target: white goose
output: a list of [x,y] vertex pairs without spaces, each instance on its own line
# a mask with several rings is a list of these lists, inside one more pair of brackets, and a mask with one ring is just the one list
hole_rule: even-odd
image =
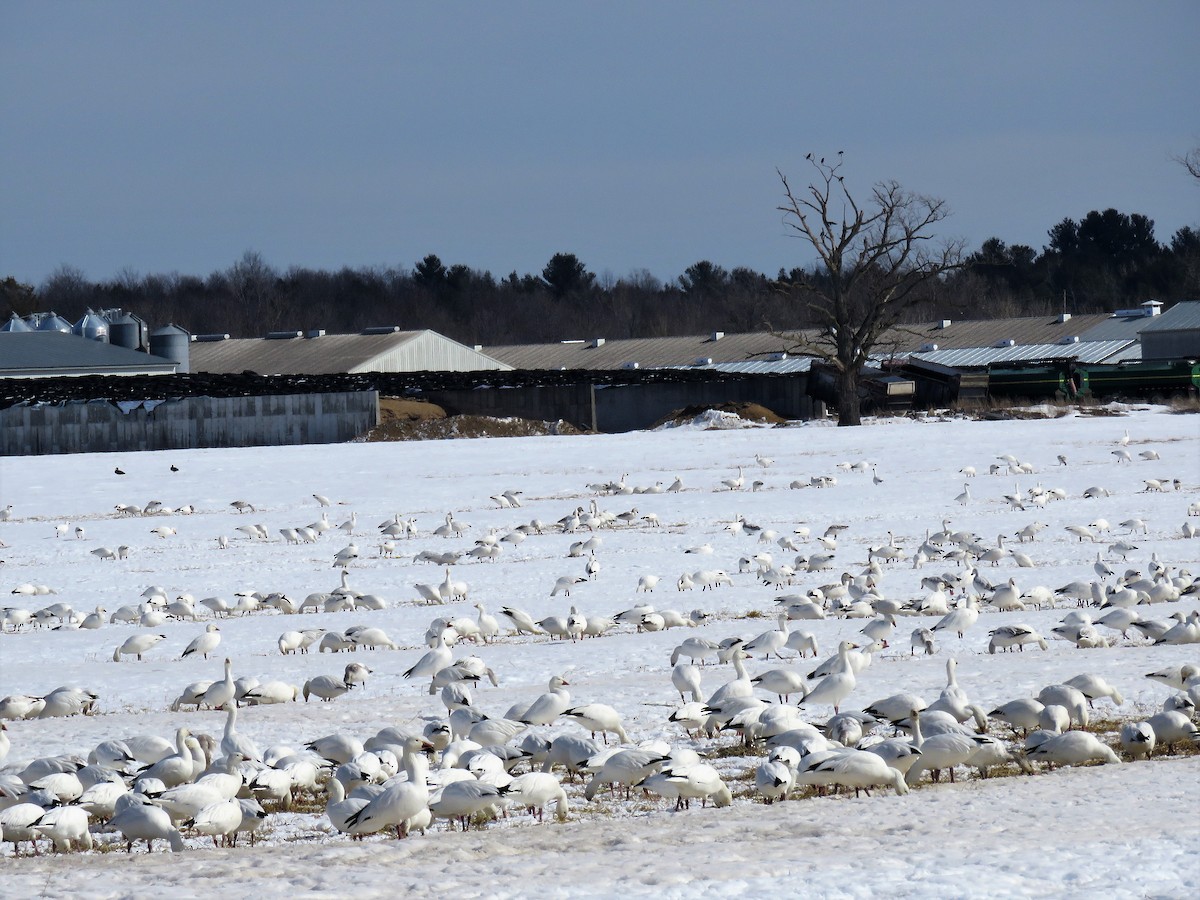
[[825,676],[804,698],[799,701],[799,705],[828,704],[833,706],[835,713],[839,712],[840,704],[855,689],[857,682],[848,655],[857,645],[844,640],[839,644],[838,655],[838,662],[836,670]]
[[550,678],[548,685],[548,691],[535,699],[522,716],[517,717],[519,721],[531,725],[549,725],[567,710],[570,704],[570,695],[564,688],[570,685],[563,677],[556,675]]

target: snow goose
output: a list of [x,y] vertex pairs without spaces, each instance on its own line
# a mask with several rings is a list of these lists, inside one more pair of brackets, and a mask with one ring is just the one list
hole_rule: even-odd
[[869,788],[879,786],[890,786],[900,795],[908,792],[904,774],[892,766],[879,754],[855,749],[827,758],[811,769],[813,773],[821,775],[825,782],[854,788],[856,798],[861,790],[865,790],[869,796]]
[[327,702],[343,695],[351,690],[353,686],[340,677],[325,675],[321,675],[307,680],[303,685],[302,692],[307,703],[311,695]]
[[1156,737],[1153,727],[1146,721],[1134,723],[1128,722],[1123,724],[1119,733],[1119,743],[1123,752],[1132,759],[1147,758],[1152,755],[1156,745]]
[[114,650],[113,661],[119,663],[121,655],[135,655],[140,662],[143,654],[161,641],[166,639],[166,635],[158,634],[137,634],[128,638]]
[[594,703],[568,709],[562,714],[575,720],[583,727],[591,732],[591,737],[594,738],[596,732],[601,732],[605,744],[607,745],[607,732],[614,732],[621,743],[629,743],[629,738],[624,729],[617,711],[612,707],[605,704]]
[[1026,732],[1041,726],[1040,715],[1045,707],[1041,701],[1031,698],[1020,698],[1001,705],[988,713],[989,717],[999,719],[1007,723],[1015,730],[1020,729]]
[[914,785],[919,779],[920,773],[925,770],[930,770],[934,781],[939,781],[941,769],[948,769],[951,783],[955,781],[954,768],[967,762],[980,746],[980,736],[972,736],[960,731],[948,731],[925,738],[922,731],[922,718],[914,712],[911,721],[913,737],[913,746],[920,752],[920,756],[906,774],[905,779],[908,785]]
[[1187,714],[1178,710],[1168,710],[1156,714],[1145,720],[1153,730],[1158,743],[1171,752],[1175,743],[1187,741],[1200,744],[1200,732]]
[[1095,761],[1102,763],[1120,763],[1119,759],[1112,749],[1090,733],[1083,731],[1068,731],[1068,732],[1050,737],[1026,752],[1027,757],[1032,760],[1038,760],[1053,766],[1073,766]]
[[207,660],[209,654],[218,646],[221,640],[220,628],[215,624],[210,623],[203,634],[191,641],[181,655],[181,659],[197,653]]
[[411,736],[404,743],[404,765],[407,778],[403,780],[392,779],[381,793],[359,810],[346,817],[343,830],[354,835],[375,833],[394,826],[398,840],[406,837],[409,829],[409,822],[429,807],[430,796],[427,784],[428,764],[422,751],[430,745],[422,738]]
[[1146,674],[1145,677],[1180,691],[1185,691],[1192,679],[1200,678],[1200,666],[1188,664],[1178,667],[1171,667],[1154,672]]
[[550,678],[548,685],[548,691],[535,699],[522,716],[516,717],[522,722],[528,725],[549,725],[570,706],[570,695],[564,688],[570,684],[563,677],[556,675]]
[[448,626],[440,630],[434,648],[426,653],[411,667],[403,672],[403,678],[432,676],[452,662],[453,653],[447,641],[452,635],[456,636],[457,632]]
[[781,703],[790,702],[790,695],[797,692],[803,697],[806,693],[805,680],[802,674],[793,670],[781,669],[772,669],[761,673],[752,678],[751,682],[762,689],[777,695]]
[[213,708],[217,708],[233,702],[236,696],[236,689],[232,673],[232,663],[230,658],[225,658],[224,663],[224,678],[212,683],[201,698],[201,704]]
[[799,705],[826,704],[832,705],[836,714],[841,703],[856,687],[856,678],[848,654],[858,646],[848,641],[843,641],[839,644],[837,669],[824,677],[806,696],[799,701]]
[[730,806],[733,796],[715,768],[703,762],[684,766],[673,765],[644,779],[639,785],[652,792],[676,801],[675,810],[690,808],[691,799],[701,799],[704,807],[711,796],[715,807]]
[[248,760],[260,762],[262,757],[260,751],[253,741],[236,731],[237,705],[232,701],[225,704],[227,712],[227,718],[220,746],[226,757],[233,758],[236,754]]
[[1056,684],[1043,687],[1036,698],[1046,706],[1059,706],[1067,711],[1071,722],[1076,724],[1081,728],[1086,728],[1090,720],[1089,709],[1090,705],[1088,699],[1078,688],[1065,684]]
[[675,666],[681,657],[686,657],[702,664],[705,658],[717,655],[721,647],[717,643],[705,638],[695,637],[688,637],[673,649],[669,664]]
[[472,778],[446,783],[438,792],[431,797],[428,806],[433,817],[459,820],[463,831],[468,830],[471,818],[500,804],[503,800],[499,787]]
[[548,773],[530,772],[513,779],[510,783],[500,789],[500,795],[510,802],[526,807],[541,823],[544,818],[544,807],[551,802],[556,802],[556,816],[559,822],[566,821],[569,811],[569,804],[567,796],[557,778]]
[[164,839],[168,841],[173,852],[180,852],[184,850],[184,843],[179,832],[174,826],[170,816],[164,809],[153,805],[147,800],[126,807],[109,820],[106,826],[108,830],[119,831],[127,840],[127,853],[131,853],[133,844],[137,840],[146,840],[148,853],[153,850],[153,840]]
[[944,631],[956,632],[960,639],[964,636],[965,631],[975,624],[979,616],[979,610],[975,607],[973,598],[966,598],[959,601],[958,607],[950,612],[931,627],[932,632]]
[[747,652],[762,652],[764,660],[769,658],[772,652],[779,658],[779,650],[785,647],[789,638],[788,617],[784,612],[777,617],[778,627],[760,634],[743,646]]
[[1089,702],[1104,697],[1110,698],[1113,703],[1118,706],[1124,703],[1123,697],[1117,689],[1111,685],[1101,676],[1089,673],[1083,673],[1063,682],[1063,684],[1076,688],[1082,692]]
[[864,708],[864,712],[878,719],[882,719],[892,722],[897,722],[913,714],[913,709],[919,713],[929,707],[929,703],[919,696],[911,693],[901,692],[873,702]]
[[221,838],[224,844],[230,845],[231,837],[242,823],[242,809],[237,799],[225,799],[204,807],[191,818],[183,823],[185,827],[193,829],[196,833],[211,836],[215,847],[220,846],[217,838]]
[[629,749],[619,750],[604,757],[595,757],[587,762],[586,769],[593,774],[585,787],[585,798],[591,802],[602,785],[609,784],[611,793],[614,785],[625,785],[627,800],[631,786],[643,780],[656,771],[663,765],[671,761],[671,757],[653,750]]
[[1037,631],[1027,625],[1019,624],[1014,624],[999,627],[989,632],[990,637],[988,649],[989,654],[994,654],[999,650],[1005,650],[1010,651],[1015,647],[1023,652],[1024,646],[1030,643],[1036,643],[1043,651],[1048,648],[1047,642]]
[[500,613],[511,621],[517,634],[540,634],[544,633],[527,612],[514,607],[501,607]]

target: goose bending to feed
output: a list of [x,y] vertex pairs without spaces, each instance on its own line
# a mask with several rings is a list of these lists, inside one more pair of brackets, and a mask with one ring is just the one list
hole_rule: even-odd
[[1083,731],[1069,731],[1062,734],[1052,736],[1026,752],[1027,757],[1032,760],[1038,760],[1053,766],[1070,766],[1081,765],[1089,762],[1112,763],[1121,762],[1115,752],[1091,733]]
[[1122,725],[1119,735],[1119,743],[1123,752],[1132,759],[1146,758],[1153,754],[1156,744],[1156,736],[1152,726],[1146,721],[1135,723],[1128,722]]
[[914,748],[920,752],[920,756],[905,776],[906,783],[911,786],[917,782],[922,771],[931,769],[933,781],[939,781],[941,769],[948,769],[951,783],[955,781],[954,767],[966,764],[979,748],[983,736],[969,735],[960,731],[948,731],[923,738],[921,717],[915,710],[911,717]]
[[430,800],[428,805],[431,815],[435,818],[442,818],[459,821],[463,831],[468,830],[471,818],[479,813],[499,805],[504,801],[498,786],[473,779],[466,779],[452,782],[443,786]]
[[823,783],[837,784],[854,788],[856,798],[862,789],[870,796],[870,788],[880,786],[891,786],[898,795],[908,793],[908,787],[903,773],[889,765],[881,755],[867,751],[852,749],[819,762],[808,771],[821,775]]
[[530,614],[518,608],[505,606],[499,612],[511,621],[517,634],[531,634],[538,635],[544,633],[532,618]]
[[1108,697],[1115,705],[1119,706],[1125,703],[1121,693],[1101,676],[1089,673],[1084,673],[1062,682],[1064,684],[1077,689],[1091,702],[1102,697]]
[[130,637],[115,649],[113,656],[113,662],[119,662],[122,655],[134,655],[140,662],[142,655],[161,641],[166,639],[166,635],[158,634],[138,634]]
[[569,813],[569,802],[565,791],[556,777],[552,774],[541,772],[531,772],[516,777],[507,785],[499,789],[501,796],[510,802],[526,807],[539,822],[543,822],[545,806],[551,802],[556,802],[556,819],[561,822],[566,821]]
[[307,703],[311,695],[327,702],[343,695],[351,690],[353,686],[340,677],[327,675],[321,675],[307,680],[303,686],[302,693]]
[[[196,833],[212,837],[214,847],[231,844],[231,838],[242,824],[243,815],[241,807],[237,799],[225,799],[202,808],[195,816],[183,823],[185,827],[193,829]],[[217,842],[220,837],[221,843]]]
[[153,805],[143,797],[144,801],[127,807],[116,814],[107,824],[107,829],[120,832],[127,840],[127,853],[131,853],[133,844],[137,840],[146,840],[148,853],[153,851],[153,840],[168,840],[172,852],[182,852],[185,846],[179,831],[175,828],[170,816],[164,809]]
[[1035,630],[1026,625],[1014,624],[999,627],[989,632],[990,636],[988,652],[994,654],[999,650],[1011,651],[1014,647],[1023,652],[1024,646],[1029,643],[1035,643],[1043,650],[1048,649],[1048,645],[1044,638]]
[[701,689],[701,674],[699,669],[696,665],[689,663],[679,663],[673,666],[671,678],[673,685],[680,694],[681,701],[687,701],[685,694],[690,692],[692,701],[700,701],[702,696]]
[[593,764],[592,760],[588,760],[588,769],[592,770],[592,776],[585,787],[585,799],[593,800],[601,785],[609,784],[611,793],[615,784],[625,785],[627,800],[632,785],[645,779],[671,760],[670,756],[651,750],[619,750]]

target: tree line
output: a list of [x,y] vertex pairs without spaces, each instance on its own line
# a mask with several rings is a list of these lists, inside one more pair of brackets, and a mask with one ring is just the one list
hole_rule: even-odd
[[[40,286],[26,285],[10,277],[0,283],[0,307],[20,315],[52,309],[73,322],[90,309],[124,308],[156,326],[172,321],[195,334],[224,333],[247,338],[278,330],[354,332],[370,326],[397,325],[407,330],[432,329],[467,344],[520,343],[591,337],[622,338],[762,330],[786,331],[822,325],[802,298],[824,275],[818,266],[779,271],[773,276],[743,267],[729,269],[702,259],[668,282],[643,269],[618,278],[594,273],[574,253],[556,253],[539,273],[495,275],[460,263],[448,265],[432,253],[409,266],[326,270],[294,267],[282,272],[251,250],[228,268],[206,275],[120,273],[110,280],[92,281],[70,265],[59,266]],[[1042,250],[991,238],[965,257],[965,265],[919,286],[919,295],[904,310],[905,321],[1111,311],[1153,298],[1166,302],[1200,298],[1200,231],[1186,226],[1160,244],[1150,218],[1111,210],[1091,212],[1078,221],[1067,218],[1050,228]]]

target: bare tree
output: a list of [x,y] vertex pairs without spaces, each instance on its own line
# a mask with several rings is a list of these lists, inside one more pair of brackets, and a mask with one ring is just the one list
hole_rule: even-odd
[[1200,144],[1190,150],[1184,155],[1172,157],[1175,161],[1181,164],[1192,178],[1200,180]]
[[803,192],[794,191],[785,175],[777,170],[784,187],[785,201],[779,208],[786,225],[816,251],[819,265],[788,283],[802,295],[814,321],[822,325],[816,332],[788,335],[796,352],[812,354],[829,363],[836,370],[839,426],[861,424],[860,372],[887,331],[899,323],[905,311],[922,299],[922,287],[962,265],[962,243],[957,241],[936,245],[935,228],[949,213],[943,200],[910,193],[893,181],[875,184],[867,201],[861,204],[843,181],[841,152],[833,163],[806,156],[818,174]]

